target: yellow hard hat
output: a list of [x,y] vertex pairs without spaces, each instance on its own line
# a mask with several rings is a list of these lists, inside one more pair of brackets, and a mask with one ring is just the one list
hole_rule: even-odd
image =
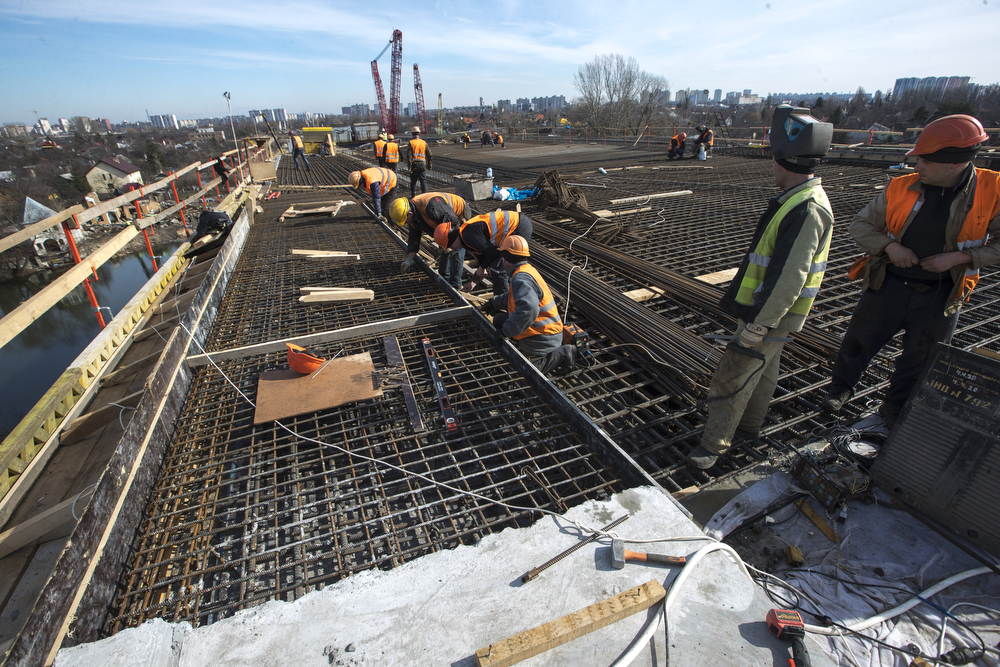
[[410,208],[409,201],[404,197],[399,197],[391,202],[389,206],[389,216],[400,226],[404,225]]
[[394,135],[393,134],[389,134],[388,136],[388,140],[390,141],[394,141],[395,139]]
[[348,179],[352,187],[358,188],[361,180],[361,175],[360,171],[354,171],[349,174]]

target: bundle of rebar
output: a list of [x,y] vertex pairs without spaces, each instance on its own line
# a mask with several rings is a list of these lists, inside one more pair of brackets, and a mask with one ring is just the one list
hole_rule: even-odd
[[643,358],[650,373],[661,377],[668,390],[678,395],[696,393],[704,390],[720,355],[713,346],[655,312],[642,306],[588,272],[577,267],[540,245],[532,245],[531,250],[532,263],[545,275],[551,278],[547,283],[553,292],[569,303],[593,325],[630,355]]
[[[736,318],[722,310],[719,305],[723,292],[718,287],[647,261],[636,258],[598,242],[583,238],[579,234],[539,221],[533,224],[533,234],[552,242],[571,248],[573,252],[590,258],[616,270],[641,283],[663,289],[671,298],[689,303],[724,323],[734,324]],[[832,358],[840,347],[840,339],[807,323],[800,332],[795,332],[791,335],[804,347],[823,358]]]

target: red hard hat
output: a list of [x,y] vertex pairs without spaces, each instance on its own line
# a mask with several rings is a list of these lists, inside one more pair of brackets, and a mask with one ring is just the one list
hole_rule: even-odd
[[907,156],[928,155],[944,148],[968,148],[987,141],[988,137],[981,123],[974,117],[963,114],[956,114],[940,118],[927,125],[919,137],[914,148],[907,152]]
[[438,224],[434,231],[434,239],[437,244],[446,250],[449,247],[448,238],[451,231],[451,222],[444,222],[439,224]]

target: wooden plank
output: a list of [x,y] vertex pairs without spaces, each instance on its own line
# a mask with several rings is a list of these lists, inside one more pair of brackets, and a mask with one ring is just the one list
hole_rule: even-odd
[[100,383],[100,387],[109,387],[114,386],[135,375],[151,369],[162,354],[162,350],[129,364],[110,373],[101,378]]
[[345,251],[331,251],[323,250],[301,249],[292,249],[291,253],[294,255],[302,255],[307,256],[320,254],[323,255],[336,255],[345,256],[349,254]]
[[617,204],[635,202],[642,202],[653,199],[668,198],[692,194],[694,192],[690,190],[681,190],[683,191],[678,191],[658,193],[648,195],[609,200],[609,203],[613,204]]
[[840,540],[836,533],[816,512],[806,501],[806,498],[802,498],[796,505],[820,530],[826,536],[834,543],[839,543]]
[[340,302],[355,301],[372,301],[374,297],[374,290],[356,289],[354,290],[316,292],[303,295],[299,298],[299,302],[308,303]]
[[738,270],[738,266],[731,268],[695,277],[696,279],[709,284],[718,284],[731,281],[735,276]]
[[604,218],[613,217],[651,211],[653,207],[642,207],[640,208],[636,208],[620,211],[612,211],[605,209],[593,211],[594,214]]
[[278,340],[204,354],[191,355],[186,358],[187,366],[194,368],[208,364],[210,359],[218,362],[249,358],[273,352],[286,351],[286,343],[293,343],[307,348],[315,344],[346,340],[353,338],[368,337],[408,328],[440,323],[471,316],[473,306],[463,306],[395,319]]
[[626,297],[637,302],[643,302],[666,294],[665,290],[654,287],[642,288],[622,293]]
[[309,286],[305,287],[301,287],[300,291],[304,293],[333,292],[338,292],[355,291],[361,288],[330,287],[316,286]]
[[67,500],[0,533],[0,559],[21,548],[44,537],[46,541],[69,535],[76,521],[73,515],[74,510],[78,518],[94,493],[92,487]]
[[123,410],[135,407],[143,396],[145,390],[141,390],[126,396],[114,402],[81,416],[73,421],[60,435],[60,445],[65,446],[73,444],[107,424],[110,420],[119,418]]
[[119,233],[93,253],[12,311],[0,321],[0,347],[5,345],[50,308],[57,303],[92,273],[92,269],[102,265],[139,233],[135,226],[130,225]]
[[327,254],[312,254],[304,256],[306,259],[318,261],[348,260],[355,261],[360,261],[360,254],[347,254],[343,255]]
[[16,232],[0,240],[0,253],[22,242],[30,239],[35,236],[85,210],[82,205],[75,205],[67,209]]
[[506,667],[565,643],[649,608],[664,598],[666,593],[658,581],[652,580],[644,584],[555,620],[479,649],[476,653],[476,663],[478,667]]

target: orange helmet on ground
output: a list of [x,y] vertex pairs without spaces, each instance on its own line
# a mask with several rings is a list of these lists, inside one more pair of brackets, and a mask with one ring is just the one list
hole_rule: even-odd
[[434,240],[438,245],[447,250],[449,246],[448,240],[451,230],[451,222],[444,222],[439,224],[438,224],[434,231]]
[[526,259],[530,257],[529,249],[527,240],[520,236],[516,235],[510,235],[501,242],[499,249],[502,253],[518,258],[522,258]]
[[352,187],[358,188],[361,180],[361,175],[360,171],[354,171],[349,174],[348,179],[349,182]]
[[965,162],[973,159],[980,145],[989,139],[980,121],[973,117],[962,113],[941,117],[927,125],[919,137],[914,148],[907,152],[907,156],[919,156],[932,162]]
[[286,343],[288,350],[287,360],[290,367],[297,372],[301,374],[310,374],[317,370],[323,363],[325,359],[314,354],[307,349],[290,343]]

